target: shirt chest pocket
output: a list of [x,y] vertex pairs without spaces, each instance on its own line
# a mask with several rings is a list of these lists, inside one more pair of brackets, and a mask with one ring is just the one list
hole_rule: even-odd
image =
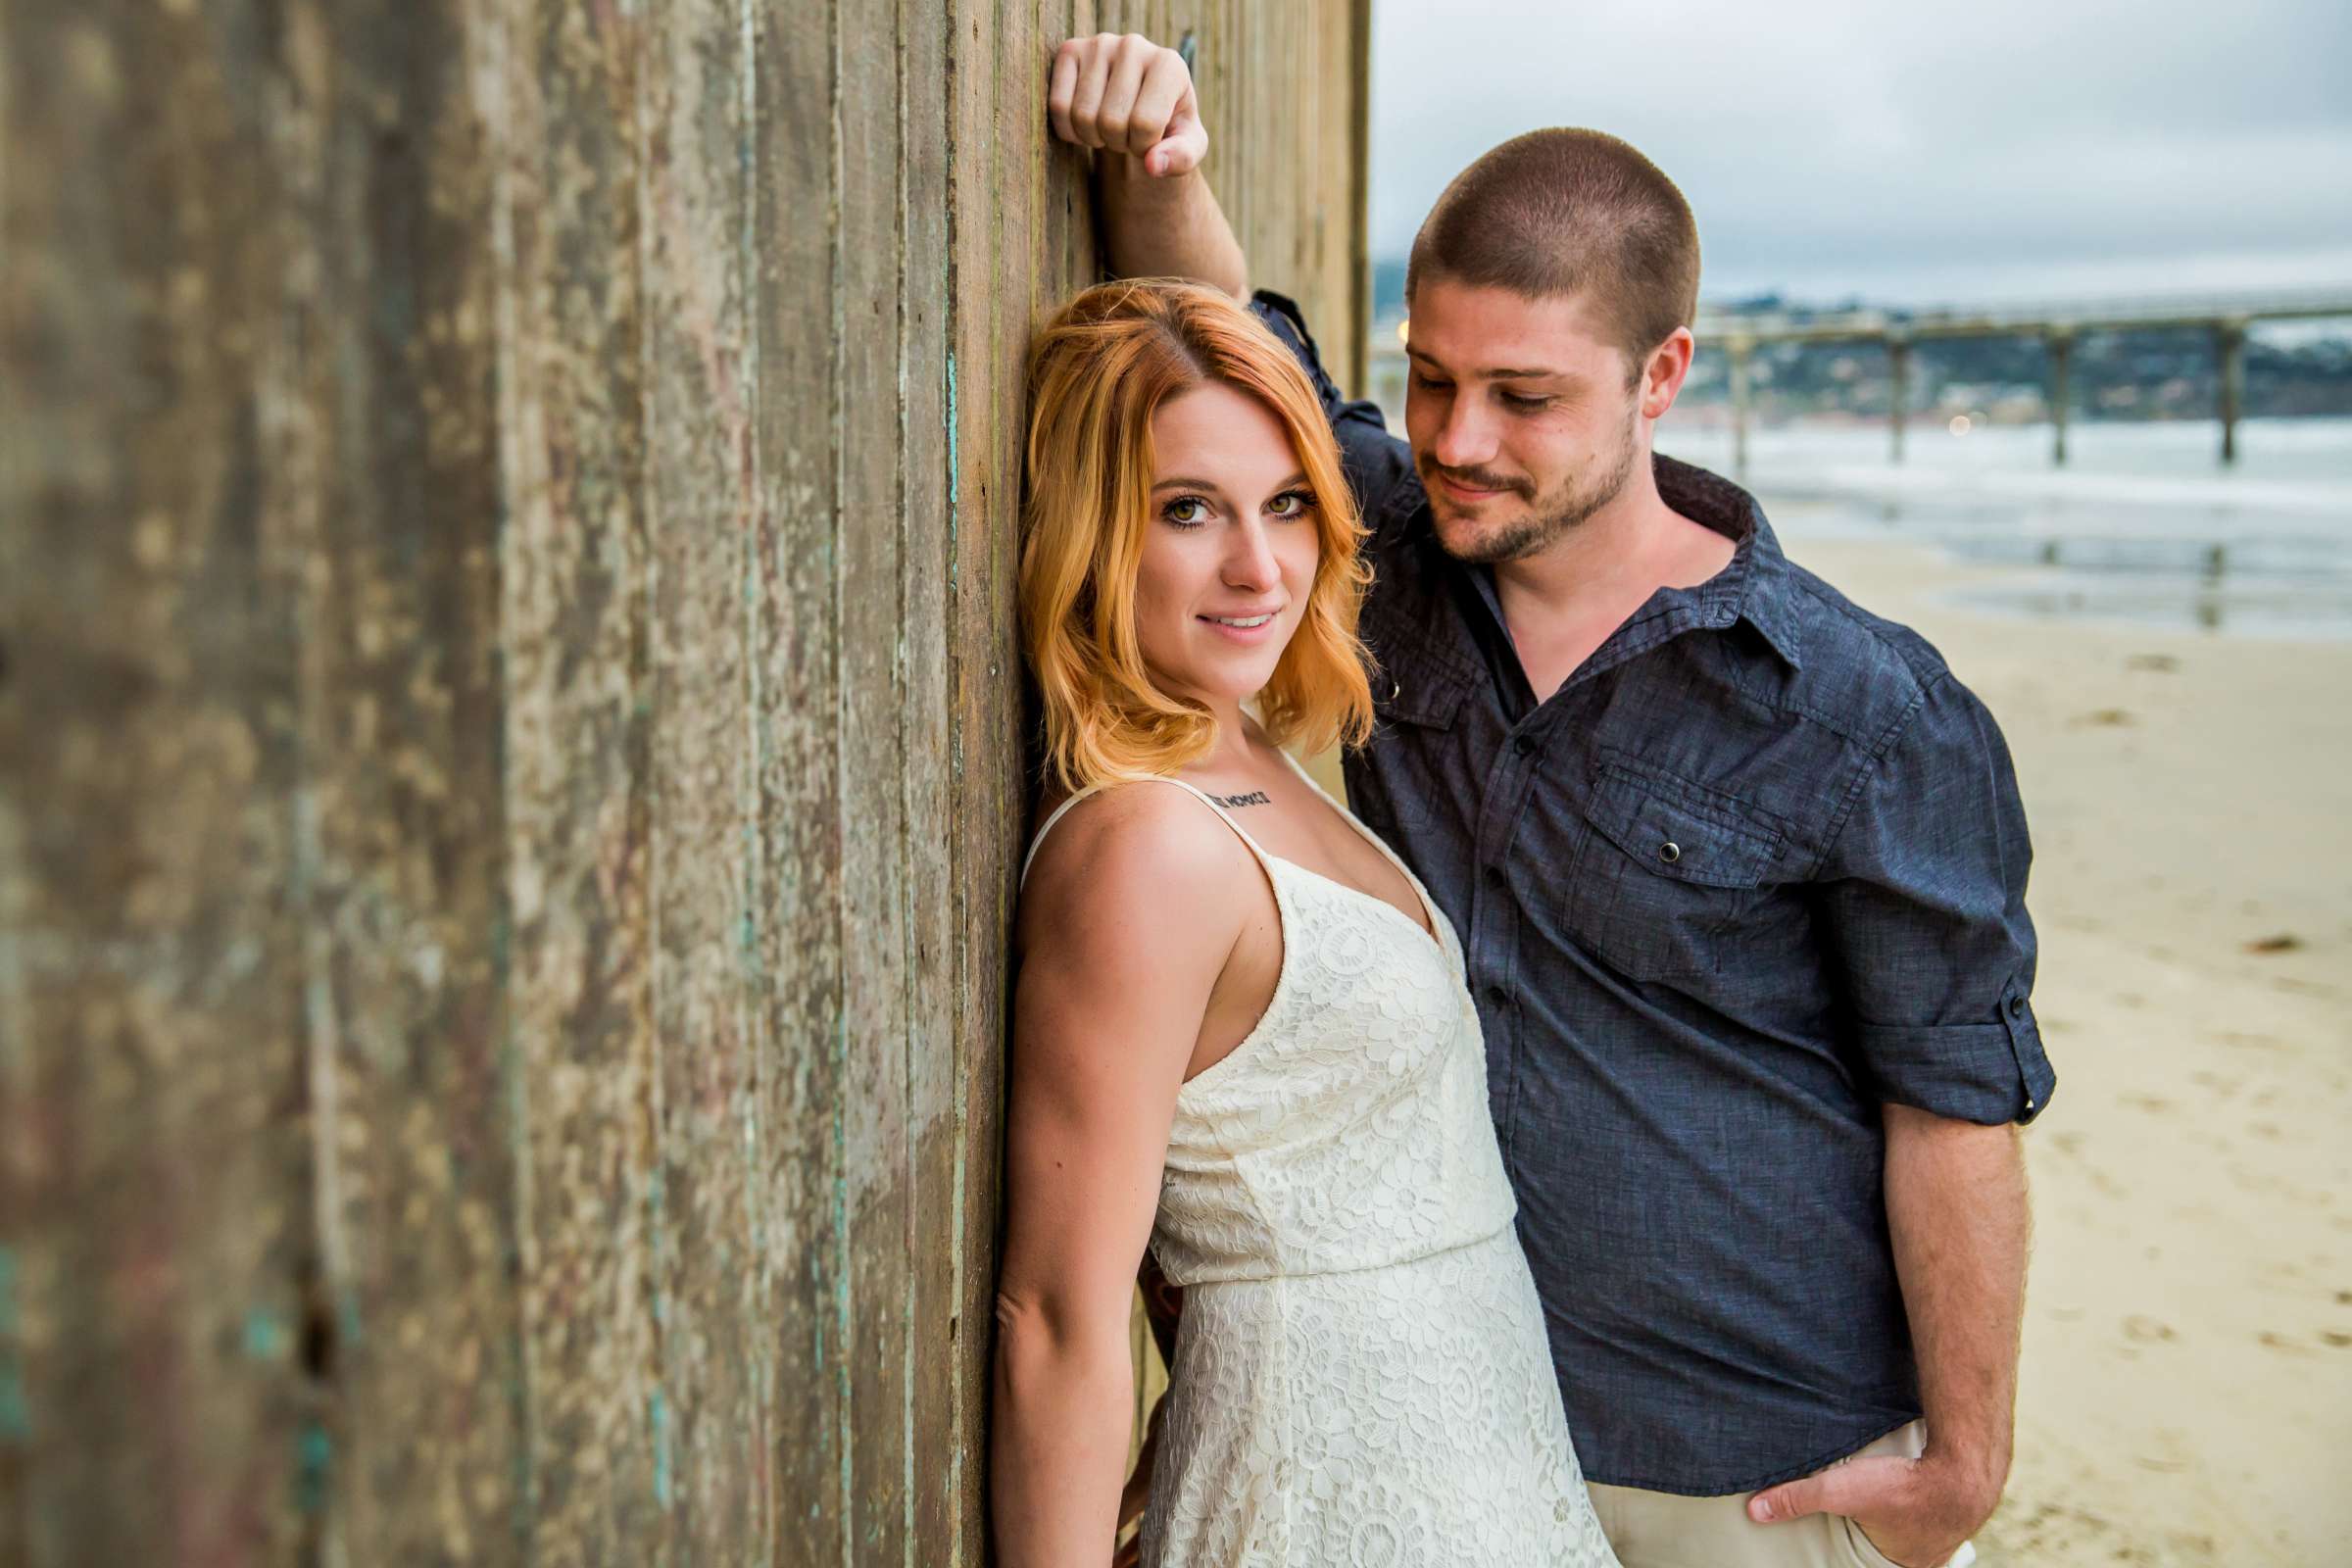
[[1585,812],[1585,829],[1557,908],[1567,935],[1629,978],[1645,981],[1710,974],[1723,968],[1727,935],[1754,904],[1786,843],[1781,833],[1665,783],[1607,766],[1595,777]]
[[[1468,678],[1433,658],[1390,642],[1382,666],[1371,674],[1377,738],[1365,759],[1364,783],[1380,798],[1370,802],[1376,821],[1385,820],[1400,826],[1422,826],[1461,804],[1461,791],[1446,782],[1457,773],[1459,738],[1452,732],[1468,689]],[[1474,823],[1464,818],[1458,830],[1474,833]]]

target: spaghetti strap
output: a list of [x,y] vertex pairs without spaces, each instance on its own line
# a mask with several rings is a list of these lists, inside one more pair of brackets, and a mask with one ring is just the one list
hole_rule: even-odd
[[1211,796],[1187,781],[1166,775],[1135,774],[1101,779],[1074,794],[1051,813],[1035,834],[1022,865],[1020,881],[1024,886],[1028,872],[1047,835],[1069,809],[1087,798],[1116,783],[1134,782],[1169,784],[1188,792],[1203,803],[1235,832],[1262,864],[1269,859],[1268,854]]

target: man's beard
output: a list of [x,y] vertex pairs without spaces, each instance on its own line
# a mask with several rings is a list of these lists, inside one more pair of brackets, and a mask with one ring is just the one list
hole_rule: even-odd
[[[1448,540],[1445,528],[1437,530],[1440,544],[1451,558],[1464,564],[1491,564],[1520,560],[1538,554],[1613,501],[1632,476],[1637,450],[1630,421],[1615,452],[1601,457],[1597,474],[1591,467],[1567,479],[1551,494],[1530,498],[1525,516],[1470,539]],[[1417,458],[1424,483],[1436,506],[1443,505],[1435,478],[1436,466]],[[1494,478],[1468,471],[1458,473],[1465,483],[1491,484]],[[1523,486],[1503,486],[1512,493],[1524,494]]]

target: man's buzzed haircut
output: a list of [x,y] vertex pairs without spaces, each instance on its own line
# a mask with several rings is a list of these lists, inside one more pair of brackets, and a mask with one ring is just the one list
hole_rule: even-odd
[[1694,316],[1699,276],[1699,248],[1694,219],[1681,191],[1646,157],[1617,137],[1583,127],[1533,130],[1496,146],[1468,167],[1446,187],[1419,230],[1410,254],[1406,282],[1407,309],[1421,280],[1441,277],[1475,286],[1499,287],[1533,300],[1584,294],[1628,355],[1636,377],[1650,352]]

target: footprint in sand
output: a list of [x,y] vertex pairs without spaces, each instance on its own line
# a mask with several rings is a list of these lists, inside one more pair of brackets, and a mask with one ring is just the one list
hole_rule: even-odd
[[2123,1329],[2127,1338],[2139,1343],[2155,1343],[2173,1341],[2179,1337],[2171,1326],[2151,1317],[2134,1313],[2124,1320]]

